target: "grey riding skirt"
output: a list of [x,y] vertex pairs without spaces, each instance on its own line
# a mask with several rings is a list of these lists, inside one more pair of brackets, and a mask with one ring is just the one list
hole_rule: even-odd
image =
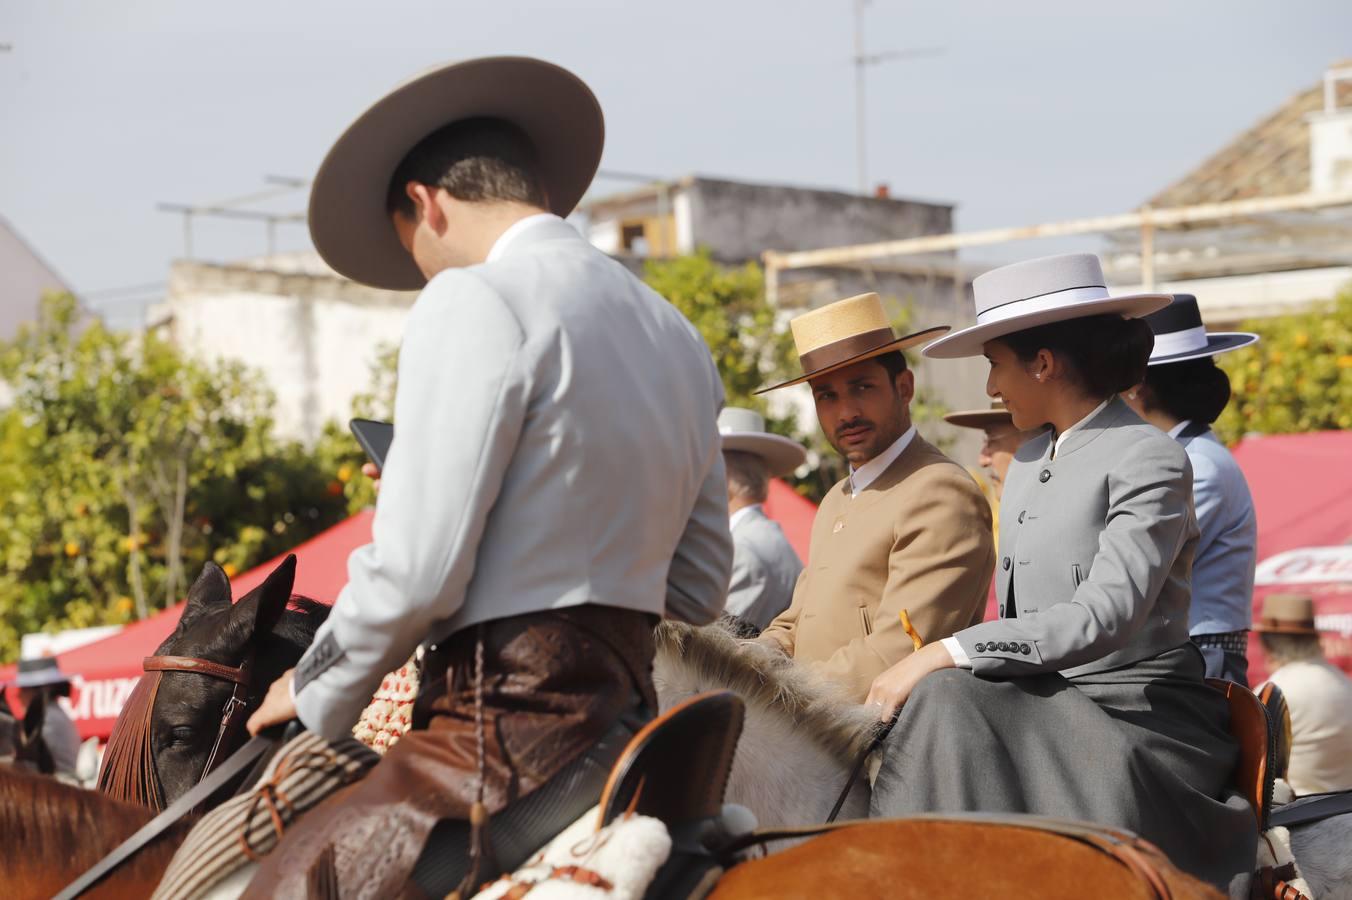
[[1191,643],[1121,669],[1068,679],[1056,673],[1004,680],[986,680],[964,670],[942,670],[921,680],[885,742],[869,814],[877,818],[917,813],[963,811],[1029,813],[1086,821],[1129,830],[1159,846],[1178,867],[1225,890],[1235,876],[1253,871],[1258,830],[1248,802],[1229,788],[1238,750],[1228,731],[1228,706],[1221,694],[1203,683],[1203,658]]

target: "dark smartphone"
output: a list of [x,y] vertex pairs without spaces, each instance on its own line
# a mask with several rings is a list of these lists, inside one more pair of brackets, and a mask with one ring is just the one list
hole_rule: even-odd
[[394,428],[391,423],[369,419],[353,418],[349,424],[350,430],[368,457],[378,469],[383,470],[385,461],[394,436]]

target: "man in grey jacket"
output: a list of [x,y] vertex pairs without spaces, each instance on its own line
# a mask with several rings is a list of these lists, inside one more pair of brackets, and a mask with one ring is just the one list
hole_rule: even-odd
[[790,473],[806,460],[806,451],[793,440],[767,432],[763,417],[754,410],[730,407],[722,411],[719,420],[728,484],[728,505],[734,554],[726,611],[738,631],[756,635],[789,606],[796,582],[804,566],[778,524],[766,515],[763,506],[768,497],[769,479]]
[[[374,896],[396,896],[411,882],[434,897],[493,875],[467,858],[468,822],[504,812],[518,845],[543,840],[594,803],[611,758],[654,707],[651,625],[663,615],[702,625],[724,607],[731,557],[724,473],[716,421],[724,397],[718,373],[697,331],[673,307],[563,221],[591,181],[601,154],[603,126],[596,98],[572,73],[535,59],[492,58],[446,66],[403,84],[361,116],[336,143],[315,178],[310,209],[311,234],[321,255],[341,274],[385,289],[423,289],[410,313],[400,353],[394,440],[385,463],[371,542],[349,559],[349,580],[306,656],[271,689],[250,730],[295,717],[331,741],[347,734],[383,677],[422,643],[428,650],[413,728],[368,775],[292,828],[251,885],[251,896],[302,893],[314,863],[331,847],[340,883],[355,878]],[[551,812],[511,820],[522,799],[558,786],[572,766],[569,790],[543,803]],[[418,858],[434,830],[445,838],[430,862]]]

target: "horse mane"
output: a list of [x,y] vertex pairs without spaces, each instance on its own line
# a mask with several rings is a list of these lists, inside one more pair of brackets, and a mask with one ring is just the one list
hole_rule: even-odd
[[260,652],[265,653],[272,649],[272,645],[281,644],[290,649],[302,652],[312,643],[315,633],[327,618],[331,611],[331,606],[301,595],[292,595],[287,607],[269,633],[262,637],[259,647]]
[[838,759],[852,760],[861,754],[881,727],[875,712],[852,701],[842,689],[772,649],[755,642],[740,640],[719,626],[697,627],[665,620],[656,629],[657,651],[677,658],[704,683],[722,686],[737,693],[746,703],[777,710],[791,718],[796,726],[811,735]]
[[[0,831],[5,837],[6,878],[36,895],[51,895],[93,865],[155,815],[154,811],[113,800],[101,794],[64,784],[51,778],[23,773],[8,767],[0,767]],[[173,854],[192,825],[185,819],[120,867],[110,878],[154,888]]]

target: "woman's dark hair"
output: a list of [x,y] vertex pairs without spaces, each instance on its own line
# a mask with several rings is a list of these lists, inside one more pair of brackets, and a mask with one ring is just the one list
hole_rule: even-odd
[[387,213],[399,212],[411,218],[415,213],[414,206],[405,189],[409,181],[445,189],[455,199],[471,202],[513,201],[545,208],[547,201],[538,176],[538,162],[533,145],[522,131],[508,122],[490,118],[474,118],[453,123],[434,132],[423,139],[405,156],[391,177],[386,202]]
[[1022,362],[1031,362],[1040,350],[1046,349],[1068,364],[1073,377],[1088,396],[1103,398],[1126,390],[1142,381],[1154,342],[1154,336],[1148,324],[1140,319],[1130,319],[1115,315],[1097,315],[1038,326],[998,338],[1010,348]]
[[1143,396],[1147,408],[1161,409],[1175,419],[1211,424],[1218,418],[1231,398],[1231,386],[1227,375],[1214,362],[1210,356],[1198,359],[1149,367],[1144,382],[1147,389]]

